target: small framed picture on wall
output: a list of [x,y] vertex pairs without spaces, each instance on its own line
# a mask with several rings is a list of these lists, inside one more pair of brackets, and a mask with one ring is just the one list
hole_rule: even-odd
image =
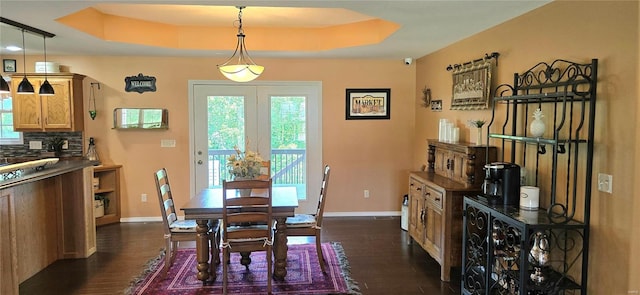
[[12,72],[10,73],[16,72],[16,60],[14,59],[3,59],[3,71],[6,72]]

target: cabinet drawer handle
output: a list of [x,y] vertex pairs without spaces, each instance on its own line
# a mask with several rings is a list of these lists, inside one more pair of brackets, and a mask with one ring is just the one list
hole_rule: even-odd
[[442,199],[437,197],[436,196],[435,201],[439,201],[438,202]]
[[451,164],[451,160],[449,159],[447,159],[447,166],[446,164],[447,170],[450,170]]

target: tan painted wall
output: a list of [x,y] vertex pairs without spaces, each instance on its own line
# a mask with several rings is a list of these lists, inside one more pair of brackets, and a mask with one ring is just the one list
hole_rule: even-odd
[[[629,281],[629,290],[640,290],[640,266],[640,239],[636,238],[640,236],[640,214],[636,214],[640,211],[640,181],[637,180],[640,178],[640,155],[635,155],[634,189],[631,194],[633,199],[631,207],[633,211],[633,219],[630,227],[632,228],[630,235],[632,237],[637,237],[631,239],[631,247],[629,270],[627,277]],[[640,129],[640,120],[636,119],[635,128],[633,132],[635,140],[635,146],[636,154],[640,145],[640,136],[637,136]],[[636,102],[640,97],[640,84],[636,78],[635,90]],[[640,29],[637,29],[635,33],[636,39],[636,48],[640,48]],[[640,61],[640,54],[640,50],[636,50],[636,61]],[[636,103],[636,114],[640,114],[640,103]],[[637,73],[640,73],[640,62],[635,63]],[[640,5],[637,5],[636,11],[636,15],[640,15]],[[640,25],[636,25],[636,29],[640,27]]]
[[[401,196],[406,194],[408,171],[412,169],[411,153],[414,117],[415,66],[405,66],[402,60],[296,60],[256,59],[267,68],[260,81],[323,81],[323,161],[332,166],[330,193],[326,207],[326,212],[349,212],[400,211]],[[167,167],[171,179],[177,206],[186,202],[189,196],[189,133],[188,80],[225,80],[215,67],[223,58],[132,57],[90,56],[50,56],[49,60],[59,62],[71,72],[85,74],[85,108],[88,112],[89,82],[100,82],[101,90],[96,90],[97,118],[93,121],[85,113],[85,138],[94,137],[102,162],[123,164],[123,179],[122,217],[146,217],[159,216],[152,173],[161,167]],[[391,120],[345,120],[345,88],[391,88]],[[112,130],[112,111],[118,107],[147,107],[168,108],[170,127],[168,131],[130,131]],[[140,73],[157,77],[157,91],[140,94],[124,92],[124,78]],[[161,139],[173,139],[177,141],[176,148],[160,148]],[[27,67],[31,67],[40,57],[27,55]],[[149,194],[149,202],[142,203],[139,196],[143,193]],[[363,199],[364,189],[370,190],[370,199]],[[13,56],[21,63],[22,56]]]
[[[640,176],[638,153],[640,145],[637,136],[640,124],[637,118],[640,111],[638,100],[639,94],[638,43],[638,1],[562,1],[551,3],[525,15],[478,34],[417,60],[417,94],[425,85],[431,88],[433,97],[443,99],[445,111],[438,113],[422,108],[416,109],[416,125],[414,157],[417,161],[425,162],[425,138],[438,138],[437,127],[439,118],[455,119],[462,128],[467,119],[490,118],[490,111],[446,111],[450,107],[451,85],[451,73],[445,70],[447,65],[466,62],[495,51],[501,54],[494,76],[494,84],[512,83],[514,72],[521,72],[541,61],[552,61],[558,58],[588,63],[591,58],[599,58],[598,102],[596,109],[596,131],[594,165],[594,174],[601,172],[613,175],[613,194],[599,193],[594,181],[591,212],[591,239],[589,278],[589,294],[628,294],[628,290],[638,290],[638,266],[640,262],[638,246],[638,216],[633,212],[640,212],[639,189],[637,182]],[[475,140],[475,134],[469,135],[468,129],[464,128],[461,139]]]

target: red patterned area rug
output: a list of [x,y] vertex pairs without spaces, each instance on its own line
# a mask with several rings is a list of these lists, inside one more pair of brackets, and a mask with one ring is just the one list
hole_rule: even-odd
[[[356,282],[351,279],[348,263],[341,245],[336,242],[322,244],[323,252],[328,264],[327,273],[323,274],[319,265],[314,244],[305,244],[289,245],[287,259],[287,274],[284,281],[272,281],[273,294],[347,294],[360,295],[359,289]],[[194,248],[188,249],[179,249],[173,265],[170,269],[168,275],[164,279],[164,255],[150,261],[145,272],[133,281],[131,286],[124,293],[134,295],[145,294],[168,295],[198,294],[222,294],[222,264],[216,268],[217,277],[214,284],[210,286],[203,286],[201,281],[196,280],[196,254]],[[240,257],[238,253],[232,253],[229,271],[229,294],[266,294],[266,265],[265,252],[256,252],[251,254],[252,261],[248,271],[239,262]]]

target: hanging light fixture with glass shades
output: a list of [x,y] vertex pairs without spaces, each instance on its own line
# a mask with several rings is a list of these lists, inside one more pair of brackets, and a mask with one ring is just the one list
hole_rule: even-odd
[[236,82],[248,82],[253,80],[260,76],[264,70],[264,67],[256,64],[249,55],[244,42],[245,35],[243,31],[242,18],[242,10],[246,6],[235,6],[239,9],[238,18],[238,32],[237,36],[238,38],[236,47],[233,55],[222,64],[217,66],[221,73],[227,78]]
[[33,86],[28,80],[26,76],[26,53],[25,42],[24,33],[25,29],[21,29],[22,33],[23,61],[23,71],[24,75],[23,79],[18,86],[17,91],[18,94],[33,94],[34,90]]
[[46,36],[43,35],[44,51],[44,58],[45,68],[44,72],[45,76],[45,80],[43,84],[40,87],[39,91],[39,95],[44,96],[52,96],[55,94],[54,90],[52,86],[49,82],[47,78],[47,63],[46,40]]

